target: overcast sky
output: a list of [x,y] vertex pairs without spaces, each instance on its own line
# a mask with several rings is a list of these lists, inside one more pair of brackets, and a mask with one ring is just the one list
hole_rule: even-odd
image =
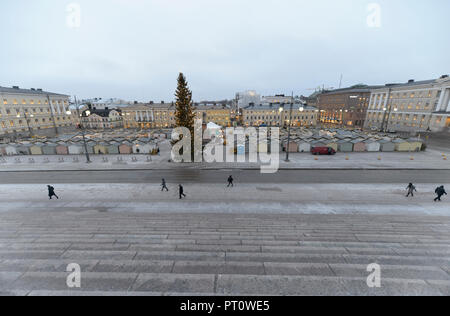
[[[255,89],[263,95],[284,93],[309,94],[316,86],[339,87],[339,76],[343,73],[343,87],[357,83],[382,84],[389,82],[404,82],[410,79],[431,79],[450,72],[450,17],[450,0],[386,0],[380,1],[348,0],[92,0],[0,0],[0,86],[33,87],[83,97],[115,97],[143,101],[172,101],[178,72],[185,73],[196,100],[233,98],[237,91]],[[66,12],[67,4],[76,3],[82,8],[79,28],[73,14]],[[376,21],[376,9],[367,10],[370,3],[378,3],[381,9],[381,25]]]

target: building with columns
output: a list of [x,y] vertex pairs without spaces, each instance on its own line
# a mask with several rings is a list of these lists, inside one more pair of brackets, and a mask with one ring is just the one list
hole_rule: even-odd
[[175,126],[175,105],[172,103],[153,103],[149,104],[137,104],[122,108],[124,128],[139,128],[143,129],[160,128],[170,128]]
[[[247,127],[264,125],[269,126],[289,126],[290,108],[290,104],[271,104],[273,105],[262,104],[258,105],[252,105],[242,109],[242,117],[243,125]],[[316,126],[319,113],[318,109],[314,107],[305,105],[300,103],[293,104],[291,120],[291,126],[302,127],[311,127]]]
[[23,89],[16,86],[12,87],[0,87],[0,136],[5,137],[27,137],[39,135],[52,135],[74,129],[75,127],[74,117],[69,110],[69,96],[67,95],[44,91],[41,89]]
[[[176,113],[175,104],[173,103],[153,103],[149,104],[137,104],[122,108],[124,128],[139,128],[143,129],[160,128],[171,128],[176,126],[175,111]],[[213,122],[219,125],[226,127],[230,126],[231,122],[231,108],[224,105],[212,105],[210,106],[200,105],[193,106],[193,110],[197,118],[203,119],[205,123]]]
[[403,84],[388,84],[380,89],[372,90],[370,98],[365,127],[368,129],[395,132],[408,132],[413,133],[430,131],[437,132],[450,128],[450,79],[447,75],[440,78],[432,80],[420,81],[411,80]]

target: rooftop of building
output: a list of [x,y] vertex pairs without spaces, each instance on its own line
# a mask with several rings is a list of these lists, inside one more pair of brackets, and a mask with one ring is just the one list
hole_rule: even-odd
[[353,93],[365,93],[370,92],[373,90],[379,89],[394,88],[411,87],[425,85],[435,84],[439,84],[443,82],[450,81],[450,77],[448,75],[444,75],[437,79],[423,80],[418,81],[411,79],[406,82],[402,83],[388,83],[384,85],[368,85],[360,84],[345,88],[338,89],[332,90],[327,90],[316,92],[310,96],[316,96],[321,94],[330,95],[334,94]]
[[198,104],[200,105],[194,105],[194,109],[197,110],[229,110],[232,108],[229,106],[224,104],[208,105]]
[[89,111],[90,113],[90,115],[97,115],[101,117],[109,117],[109,116],[112,111],[116,111],[120,113],[123,112],[119,109],[87,109],[82,113],[83,117],[86,117],[86,112]]
[[320,94],[329,95],[338,94],[359,93],[367,93],[371,92],[371,90],[384,88],[386,86],[378,85],[370,85],[372,86],[367,85],[359,84],[361,85],[357,85],[350,87],[332,90],[324,91]]
[[[268,104],[260,104],[258,105],[250,105],[243,108],[245,110],[278,110],[280,107],[285,108],[285,107],[289,108],[291,104],[272,104],[274,105]],[[296,103],[295,102],[294,107],[303,107],[305,111],[306,110],[317,110],[317,108],[312,106],[307,105],[300,103]]]
[[67,95],[61,94],[45,91],[39,88],[35,89],[36,88],[24,89],[17,86],[9,87],[4,87],[0,86],[0,93],[10,94],[14,94],[35,95],[46,95],[53,96],[70,97]]
[[123,111],[143,111],[157,109],[166,109],[166,110],[171,108],[175,105],[171,103],[136,103],[138,104],[134,104],[121,107]]

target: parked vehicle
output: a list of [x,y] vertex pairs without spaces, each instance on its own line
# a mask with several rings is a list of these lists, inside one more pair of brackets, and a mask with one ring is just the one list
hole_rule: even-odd
[[311,153],[314,155],[335,155],[336,153],[336,152],[333,148],[329,147],[313,147],[315,148],[311,148]]

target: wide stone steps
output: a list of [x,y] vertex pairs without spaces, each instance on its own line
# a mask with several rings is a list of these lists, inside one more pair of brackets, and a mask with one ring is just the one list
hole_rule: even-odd
[[[359,264],[317,262],[311,263],[259,262],[190,261],[136,260],[85,260],[76,260],[83,272],[120,273],[157,273],[202,274],[206,273],[213,274],[290,275],[304,276],[351,277],[367,277],[367,265]],[[66,272],[67,266],[74,260],[64,259],[9,259],[0,261],[0,272]],[[421,266],[391,265],[382,265],[383,276],[388,278],[411,279],[450,280],[448,273],[448,268],[432,266]]]
[[[111,273],[85,272],[82,279],[81,290],[72,289],[72,295],[95,291],[104,292],[139,292],[164,294],[199,295],[334,295],[442,295],[448,290],[449,282],[445,281],[408,279],[397,279],[383,278],[382,288],[368,288],[365,278],[357,277],[300,276],[258,275],[215,274],[137,273]],[[7,289],[0,292],[4,294],[19,292],[29,295],[37,295],[44,290],[48,294],[55,294],[67,292],[66,280],[67,274],[59,272],[28,272],[24,273],[10,273],[7,278],[2,279],[2,287]]]
[[[296,216],[220,215],[109,214],[69,214],[49,213],[46,217],[6,213],[0,215],[0,294],[41,296],[45,295],[450,295],[450,233],[448,220],[438,217],[300,215]],[[69,290],[65,281],[69,274],[66,270],[70,262],[81,265],[81,289]],[[373,263],[381,264],[382,288],[374,289],[367,286],[367,266]]]

